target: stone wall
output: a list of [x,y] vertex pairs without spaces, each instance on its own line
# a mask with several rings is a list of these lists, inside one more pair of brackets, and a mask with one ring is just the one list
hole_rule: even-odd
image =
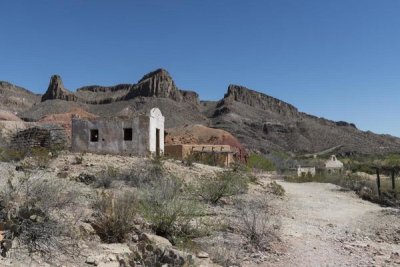
[[18,131],[12,138],[10,146],[13,149],[21,151],[36,147],[43,147],[51,149],[64,149],[68,147],[68,139],[65,130],[61,126],[55,125],[43,125],[31,127],[23,130]]

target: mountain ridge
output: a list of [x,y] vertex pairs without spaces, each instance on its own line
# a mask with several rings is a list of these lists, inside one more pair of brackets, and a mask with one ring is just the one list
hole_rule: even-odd
[[376,154],[400,152],[400,138],[388,135],[382,135],[358,130],[355,124],[343,121],[334,121],[301,112],[294,106],[282,100],[240,85],[229,85],[223,98],[218,101],[201,101],[198,94],[194,91],[188,91],[179,89],[170,75],[165,69],[158,69],[144,75],[136,84],[120,84],[113,86],[107,86],[93,85],[80,87],[74,92],[70,92],[64,87],[60,76],[52,76],[47,91],[42,97],[40,102],[35,103],[18,113],[24,120],[35,121],[44,116],[56,113],[70,112],[72,108],[78,107],[100,116],[115,116],[128,107],[137,111],[147,110],[155,106],[160,107],[166,117],[166,127],[176,127],[193,124],[200,124],[230,132],[251,150],[267,153],[274,151],[282,151],[300,154],[305,153],[312,153],[336,146],[340,147],[339,153],[348,154],[356,153],[371,154]]

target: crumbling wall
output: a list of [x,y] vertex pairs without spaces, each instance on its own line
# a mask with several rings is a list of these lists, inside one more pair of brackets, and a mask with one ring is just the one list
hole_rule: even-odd
[[64,149],[68,147],[68,139],[64,129],[60,126],[56,125],[43,125],[39,126],[36,126],[23,130],[18,131],[12,138],[10,148],[21,151],[36,147],[43,147],[51,149]]

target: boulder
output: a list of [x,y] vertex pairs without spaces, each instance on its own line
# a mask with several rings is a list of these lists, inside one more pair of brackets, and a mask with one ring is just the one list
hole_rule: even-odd
[[163,237],[151,234],[145,233],[143,233],[138,240],[143,241],[149,244],[152,244],[158,247],[158,246],[165,247],[172,247],[172,245],[169,240]]

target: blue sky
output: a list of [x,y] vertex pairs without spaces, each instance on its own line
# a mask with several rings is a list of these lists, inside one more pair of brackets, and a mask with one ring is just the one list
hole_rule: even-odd
[[156,0],[148,1],[57,0],[20,1],[0,1],[0,78],[40,93],[46,90],[51,74],[60,74],[67,89],[74,90],[80,86],[93,84],[108,85],[137,82],[145,73],[160,67],[166,68],[171,74],[179,88],[196,90],[203,99],[220,99],[230,83],[240,84],[276,97],[295,105],[302,111],[329,119],[353,122],[361,129],[400,136],[400,0],[255,0],[250,1],[226,0]]

